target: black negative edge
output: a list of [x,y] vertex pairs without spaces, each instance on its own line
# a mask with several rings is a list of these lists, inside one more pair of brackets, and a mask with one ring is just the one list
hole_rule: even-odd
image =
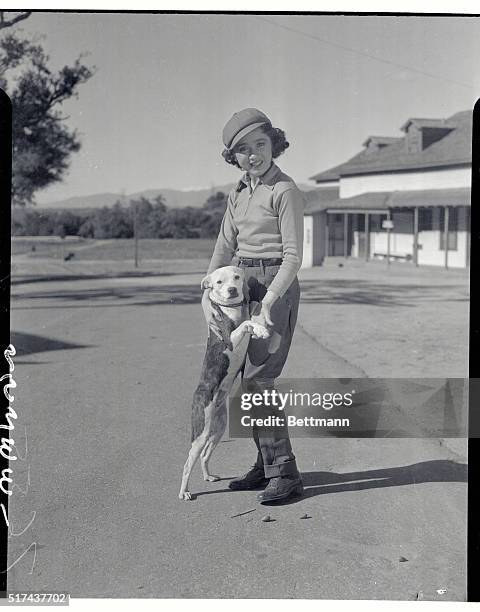
[[479,303],[478,292],[474,291],[475,287],[475,278],[474,271],[479,269],[479,263],[480,254],[477,243],[480,239],[480,214],[474,205],[480,195],[480,98],[475,105],[473,113],[472,158],[471,225],[470,285],[471,289],[470,314],[470,330],[469,373],[470,380],[469,409],[468,471],[468,503],[467,532],[468,536],[467,553],[467,601],[480,601],[480,582],[478,578],[478,569],[480,565],[480,525],[478,519],[480,511],[480,438],[475,435],[479,430],[478,426],[479,420],[478,407],[473,399],[479,395],[474,391],[480,380],[479,366],[475,364],[474,357],[479,355],[480,345],[480,322],[478,314]]
[[[0,225],[0,334],[1,357],[0,376],[9,373],[9,366],[3,354],[10,342],[10,288],[11,230],[11,179],[12,157],[12,109],[10,100],[6,93],[0,89]],[[4,514],[3,507],[8,517],[8,495],[0,489],[0,503],[4,505],[0,512],[0,598],[5,598],[7,590],[8,535],[8,528]],[[0,424],[8,425],[6,418],[9,406],[4,394],[2,392],[2,404],[0,408]],[[9,466],[9,460],[0,455],[0,473]],[[8,430],[2,429],[2,434]]]
[[131,14],[150,15],[220,15],[233,16],[237,15],[288,16],[354,16],[363,17],[363,16],[398,17],[479,17],[480,13],[448,12],[402,11],[350,11],[346,10],[330,11],[299,11],[289,10],[281,11],[257,10],[259,11],[249,10],[196,10],[168,9],[164,10],[142,9],[88,9],[74,8],[70,9],[54,8],[23,9],[29,10],[33,13],[83,14],[110,14],[127,15]]

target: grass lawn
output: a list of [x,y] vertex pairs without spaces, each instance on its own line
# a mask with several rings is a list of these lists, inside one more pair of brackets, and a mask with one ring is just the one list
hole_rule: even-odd
[[65,250],[70,249],[71,251],[73,247],[87,242],[82,239],[77,237],[70,237],[64,241],[56,236],[34,236],[18,237],[14,236],[11,241],[11,247],[12,255],[30,254],[34,257],[59,257],[62,246],[62,242],[65,246]]
[[[26,255],[30,258],[50,258],[63,260],[63,254],[74,253],[73,261],[105,260],[124,261],[134,259],[134,239],[119,239],[101,240],[68,238],[64,241],[56,237],[15,237],[12,241],[12,255]],[[215,239],[139,239],[139,258],[153,260],[210,258],[215,244]]]

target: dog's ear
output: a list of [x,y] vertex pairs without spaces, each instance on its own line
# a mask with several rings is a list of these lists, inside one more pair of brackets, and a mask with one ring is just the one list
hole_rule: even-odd
[[211,278],[211,274],[207,274],[201,281],[201,289],[203,290],[208,288],[212,288]]

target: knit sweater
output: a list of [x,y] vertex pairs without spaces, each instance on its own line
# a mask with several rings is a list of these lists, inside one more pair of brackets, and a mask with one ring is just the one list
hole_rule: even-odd
[[227,200],[227,207],[209,266],[208,273],[220,267],[230,265],[233,256],[252,258],[279,258],[283,260],[277,273],[268,290],[280,298],[293,281],[302,263],[303,247],[303,222],[304,200],[303,195],[292,179],[281,171],[273,162],[270,169],[261,177],[252,191],[248,174],[244,175],[236,187],[232,189]]

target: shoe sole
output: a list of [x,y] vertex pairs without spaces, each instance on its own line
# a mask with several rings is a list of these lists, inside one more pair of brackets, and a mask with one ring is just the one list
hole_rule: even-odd
[[259,483],[255,485],[245,486],[234,486],[232,487],[230,483],[228,486],[231,490],[237,491],[235,490],[254,490],[264,488],[268,485],[269,480],[267,480],[262,483]]
[[266,499],[259,499],[258,501],[261,503],[266,503],[274,501],[283,501],[293,496],[297,497],[301,497],[304,493],[304,489],[302,484],[299,484],[286,494],[279,495],[275,497],[269,497]]

